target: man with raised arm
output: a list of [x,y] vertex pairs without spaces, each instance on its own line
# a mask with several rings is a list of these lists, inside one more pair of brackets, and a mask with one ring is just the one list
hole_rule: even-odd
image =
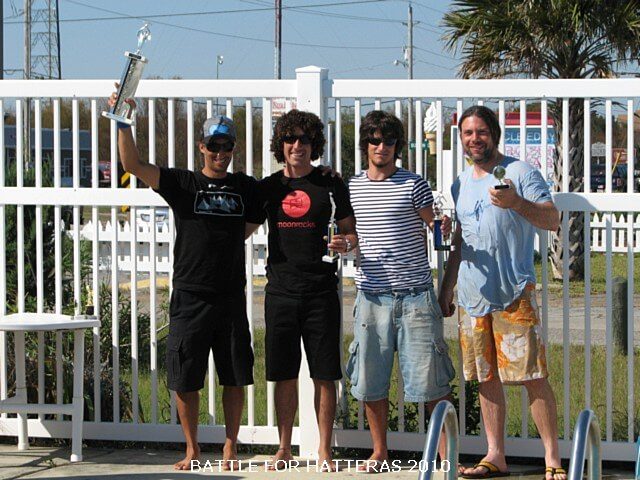
[[[170,321],[166,360],[169,389],[176,391],[177,408],[186,443],[186,457],[175,464],[174,469],[189,470],[200,454],[197,438],[199,406],[199,390],[203,388],[209,354],[212,349],[219,382],[223,387],[223,405],[226,433],[222,466],[226,470],[232,469],[237,458],[237,440],[244,402],[244,386],[253,384],[253,354],[246,311],[245,290],[245,222],[257,223],[260,219],[253,198],[256,180],[242,173],[228,173],[227,168],[231,160],[236,138],[236,131],[232,120],[223,116],[206,119],[198,146],[203,164],[201,171],[158,167],[140,159],[130,128],[119,123],[118,146],[124,169],[146,183],[165,199],[174,212],[176,231],[174,254],[173,288],[170,306]],[[109,100],[111,106],[115,100],[115,93]]]
[[[323,154],[325,140],[322,121],[314,113],[292,110],[277,120],[271,144],[271,150],[284,169],[260,181],[259,190],[269,227],[266,293],[265,297],[266,349],[266,379],[275,382],[275,403],[280,441],[279,449],[273,459],[274,466],[280,470],[293,458],[291,452],[292,430],[298,403],[297,382],[301,360],[301,345],[302,340],[315,390],[315,405],[320,437],[318,460],[323,469],[334,471],[331,448],[336,402],[335,381],[342,377],[340,359],[340,305],[337,290],[337,263],[322,261],[329,248],[341,254],[356,247],[357,241],[352,210],[347,189],[341,178],[323,175],[322,170],[310,164]],[[328,223],[333,216],[340,232],[328,245],[325,239]]]
[[472,165],[461,174],[452,187],[458,222],[452,243],[455,247],[450,254],[439,299],[444,316],[453,315],[453,288],[458,283],[459,333],[465,380],[479,380],[480,404],[489,448],[483,459],[471,468],[460,468],[459,473],[463,478],[488,478],[508,475],[504,446],[505,404],[503,384],[524,385],[527,390],[533,419],[539,431],[545,450],[545,479],[550,480],[566,480],[566,472],[561,467],[558,448],[557,411],[555,397],[548,381],[545,349],[535,295],[536,282],[533,259],[535,228],[555,231],[559,224],[559,214],[553,203],[548,187],[539,171],[526,163],[503,155],[498,149],[501,131],[496,114],[485,106],[474,106],[463,112],[458,124],[461,143]]

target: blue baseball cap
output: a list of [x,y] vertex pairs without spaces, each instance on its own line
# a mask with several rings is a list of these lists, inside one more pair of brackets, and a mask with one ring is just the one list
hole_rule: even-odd
[[206,143],[214,138],[225,138],[235,142],[236,138],[236,129],[232,120],[225,116],[220,115],[220,116],[209,118],[203,123],[203,143]]

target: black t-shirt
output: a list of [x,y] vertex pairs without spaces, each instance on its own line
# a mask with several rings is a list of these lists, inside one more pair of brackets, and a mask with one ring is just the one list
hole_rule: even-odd
[[333,178],[329,175],[323,176],[319,169],[315,168],[309,175],[299,178],[285,177],[282,170],[259,182],[260,200],[264,207],[269,224],[267,275],[268,280],[266,292],[297,296],[335,290],[337,283],[337,263],[322,262],[322,258],[327,252],[327,243],[323,238],[326,234],[331,214],[330,191],[336,205],[335,220],[341,220],[353,214],[347,188],[341,178]]
[[173,285],[178,289],[221,294],[232,293],[243,289],[245,284],[245,247],[244,242],[245,222],[260,223],[262,218],[258,211],[255,194],[257,183],[255,179],[242,173],[229,174],[223,179],[209,178],[202,173],[186,170],[161,168],[159,188],[157,192],[165,199],[174,212],[176,228],[176,237],[174,249],[174,262]]

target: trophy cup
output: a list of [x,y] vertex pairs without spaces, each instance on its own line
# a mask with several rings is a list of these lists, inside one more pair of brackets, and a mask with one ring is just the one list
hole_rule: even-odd
[[133,124],[132,116],[133,110],[125,101],[126,99],[133,98],[142,75],[143,70],[148,59],[141,54],[141,49],[144,43],[151,39],[151,33],[146,22],[143,27],[137,32],[138,46],[135,53],[127,52],[124,54],[127,60],[119,85],[116,101],[112,108],[107,112],[101,113],[105,117],[129,125]]
[[442,233],[442,222],[445,209],[443,208],[444,202],[444,197],[440,194],[436,198],[434,202],[434,223],[433,227],[434,245],[434,249],[437,251],[451,251],[452,247],[450,239],[452,234],[448,234],[445,238]]
[[499,181],[499,184],[494,186],[494,188],[498,190],[502,189],[506,189],[509,188],[509,185],[504,183],[503,180],[506,174],[506,170],[503,166],[499,165],[498,165],[496,166],[495,166],[492,172],[494,177]]
[[[327,243],[331,243],[334,235],[338,233],[338,227],[335,220],[335,215],[336,207],[332,192],[329,192],[329,197],[331,205],[331,215],[327,229]],[[332,250],[328,248],[326,254],[322,258],[323,262],[331,263],[335,263],[338,259],[338,254]]]

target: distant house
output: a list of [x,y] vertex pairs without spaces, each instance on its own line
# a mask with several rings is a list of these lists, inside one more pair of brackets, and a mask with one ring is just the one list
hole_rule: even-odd
[[[60,130],[60,143],[61,163],[60,168],[61,182],[61,186],[72,186],[73,182],[73,155],[72,132],[69,130]],[[80,177],[80,184],[83,186],[90,186],[91,182],[91,141],[90,132],[82,129],[79,133]],[[4,130],[6,168],[14,167],[16,159],[16,125],[5,125]],[[49,163],[53,166],[54,150],[53,140],[54,134],[54,129],[42,128],[42,157],[43,163]],[[32,162],[35,158],[35,129],[31,129]]]

